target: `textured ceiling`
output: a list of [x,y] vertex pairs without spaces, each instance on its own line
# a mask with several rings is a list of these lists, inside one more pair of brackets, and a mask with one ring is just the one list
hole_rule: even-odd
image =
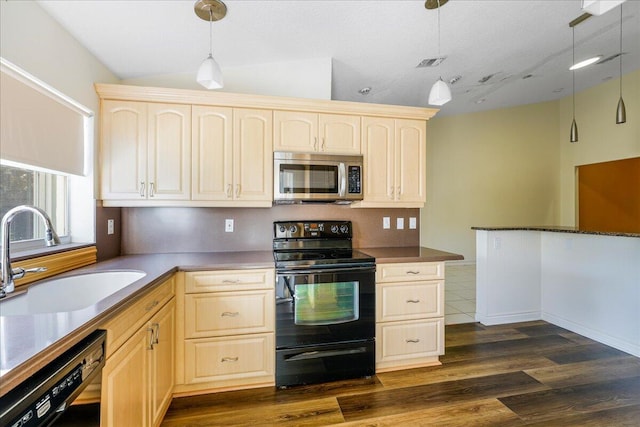
[[[571,94],[571,30],[567,24],[581,14],[581,0],[451,0],[441,8],[441,54],[448,58],[435,68],[416,68],[423,59],[438,56],[437,10],[425,10],[424,1],[306,0],[284,1],[226,0],[228,15],[213,25],[214,55],[223,68],[257,64],[329,57],[333,59],[332,99],[426,107],[429,87],[440,76],[447,81],[457,75],[463,76],[452,88],[454,100],[442,107],[440,115],[448,115],[553,100]],[[121,79],[195,71],[208,51],[208,24],[195,16],[193,9],[194,1],[106,0],[41,1],[41,6]],[[576,60],[601,53],[605,58],[619,52],[620,8],[599,16],[595,16],[575,27]],[[623,74],[640,68],[640,0],[629,0],[623,4]],[[619,75],[619,63],[616,59],[576,71],[576,89],[580,91]],[[357,92],[364,87],[372,87],[366,97]]]

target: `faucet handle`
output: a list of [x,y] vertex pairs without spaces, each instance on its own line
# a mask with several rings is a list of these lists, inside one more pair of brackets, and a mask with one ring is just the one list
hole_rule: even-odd
[[28,273],[38,273],[42,272],[47,271],[47,267],[35,267],[33,268],[24,269],[22,268],[17,268],[13,269],[13,279],[19,279],[23,277]]

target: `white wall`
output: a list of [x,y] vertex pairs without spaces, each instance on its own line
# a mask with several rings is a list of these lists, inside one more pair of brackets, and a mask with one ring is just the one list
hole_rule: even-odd
[[[223,67],[224,88],[216,91],[277,96],[317,99],[331,99],[331,89],[332,63],[331,58],[318,58],[306,60],[261,64],[239,67]],[[167,74],[121,80],[123,84],[190,89],[198,89],[205,90],[195,81],[196,69],[191,73]]]
[[[38,4],[32,1],[0,1],[0,55],[71,98],[97,113],[99,108],[99,101],[93,86],[95,81],[114,83],[119,79],[43,10]],[[70,205],[71,229],[72,236],[75,241],[95,242],[95,230],[94,167],[92,163],[87,178],[72,178],[70,184],[74,202]],[[97,146],[97,126],[95,126],[95,139],[90,156]]]
[[505,109],[431,119],[427,124],[427,204],[421,211],[421,245],[463,254],[466,262],[475,260],[475,234],[471,226],[549,225],[557,222],[559,187],[559,151],[556,141],[558,119],[555,103],[543,103]]
[[431,119],[427,125],[427,205],[421,212],[421,245],[463,254],[466,262],[475,260],[475,234],[469,227],[550,225],[575,226],[575,166],[640,156],[640,69],[623,77],[623,93],[627,109],[627,124],[615,125],[615,114],[619,93],[619,80],[615,79],[576,94],[576,118],[579,130],[579,143],[569,143],[569,132],[571,121],[571,96],[558,101],[469,114]]

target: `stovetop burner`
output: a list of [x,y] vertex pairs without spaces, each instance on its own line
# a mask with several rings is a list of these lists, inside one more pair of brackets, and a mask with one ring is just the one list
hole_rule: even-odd
[[310,268],[354,266],[369,266],[375,264],[375,258],[357,250],[352,250],[352,225],[350,221],[313,221],[309,222],[291,221],[274,222],[274,236],[273,245],[276,268]]

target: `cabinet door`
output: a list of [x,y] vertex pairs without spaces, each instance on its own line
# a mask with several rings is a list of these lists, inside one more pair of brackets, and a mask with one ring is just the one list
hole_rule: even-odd
[[318,114],[314,113],[310,113],[289,111],[273,111],[274,129],[274,151],[314,152],[318,150]]
[[404,120],[397,119],[396,124],[395,151],[395,182],[396,186],[395,195],[395,199],[401,202],[426,202],[426,122],[417,120]]
[[132,426],[148,426],[148,371],[147,367],[149,339],[149,334],[144,327],[133,335],[107,362],[102,372],[101,411],[101,426],[109,427]]
[[101,159],[101,198],[105,200],[116,199],[140,199],[145,197],[147,161],[147,104],[139,102],[132,102],[104,100],[101,105],[101,147],[100,151]]
[[340,115],[328,114],[319,114],[318,118],[319,136],[319,151],[325,152],[329,154],[360,154],[361,150],[361,120],[359,116]]
[[395,137],[394,126],[394,120],[385,118],[362,117],[363,139],[363,148],[365,178],[364,185],[364,202],[392,202],[394,198],[395,187],[394,182],[394,141]]
[[233,124],[233,143],[234,159],[233,164],[234,186],[234,199],[248,201],[271,201],[273,190],[272,178],[273,172],[273,129],[272,112],[267,110],[234,109]]
[[175,301],[172,300],[152,318],[150,326],[155,334],[156,345],[154,344],[153,350],[148,352],[149,361],[150,393],[150,415],[151,425],[156,426],[160,424],[165,413],[171,402],[174,382],[175,350],[174,331],[175,333]]
[[231,200],[233,196],[233,163],[232,122],[233,112],[232,108],[216,107],[192,106],[192,200]]
[[170,200],[189,200],[191,196],[191,105],[160,104],[150,103],[148,107],[148,183],[147,195],[149,199]]

